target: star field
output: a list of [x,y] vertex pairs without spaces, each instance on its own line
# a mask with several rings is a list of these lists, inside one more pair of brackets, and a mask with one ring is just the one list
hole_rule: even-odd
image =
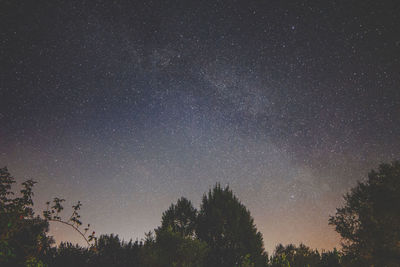
[[[143,233],[159,226],[162,212],[181,195],[189,198],[198,206],[203,193],[217,182],[228,184],[251,212],[259,230],[263,233],[266,250],[271,251],[277,243],[303,242],[312,247],[329,249],[339,244],[339,238],[328,224],[328,218],[342,202],[342,195],[379,163],[400,159],[400,5],[395,1],[266,1],[59,1],[2,1],[0,5],[1,28],[0,141],[0,166],[6,166],[18,181],[31,177],[37,181],[35,203],[39,209],[54,196],[83,201],[82,217],[99,233],[116,233],[126,239],[143,238]],[[66,229],[56,226],[51,231],[58,240],[80,241]]]

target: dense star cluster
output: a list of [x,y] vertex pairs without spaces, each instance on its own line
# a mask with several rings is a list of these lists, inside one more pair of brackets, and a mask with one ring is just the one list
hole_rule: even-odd
[[[271,250],[277,243],[304,242],[312,247],[329,249],[338,245],[338,237],[328,225],[328,218],[342,201],[342,194],[381,162],[398,159],[400,154],[400,5],[394,1],[229,1],[0,1],[1,32],[0,137],[0,167],[5,166],[20,180],[30,177],[38,181],[36,203],[40,207],[55,195],[84,203],[82,213],[99,233],[114,232],[127,239],[139,237],[160,224],[160,214],[181,196],[189,197],[198,206],[203,193],[216,183],[228,184],[252,213],[258,228],[263,234],[267,250]],[[73,234],[66,229],[53,227],[53,234],[61,241]]]

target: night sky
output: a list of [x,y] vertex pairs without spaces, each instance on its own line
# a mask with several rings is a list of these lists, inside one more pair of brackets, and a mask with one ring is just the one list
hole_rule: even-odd
[[[303,243],[314,248],[330,249],[339,245],[339,238],[327,220],[343,202],[342,195],[381,163],[400,158],[400,1],[210,1],[30,1],[0,0],[0,46],[1,68],[0,99],[0,167],[6,166],[19,182],[29,178],[36,179],[35,202],[38,211],[44,208],[44,203],[56,196],[68,199],[67,206],[78,200],[83,201],[82,218],[98,233],[115,233],[126,239],[143,237],[144,233],[160,225],[162,211],[184,195],[199,207],[202,195],[218,182],[229,186],[250,211],[263,235],[266,249],[271,252],[277,243]],[[53,224],[50,232],[59,240],[82,241],[72,230]]]

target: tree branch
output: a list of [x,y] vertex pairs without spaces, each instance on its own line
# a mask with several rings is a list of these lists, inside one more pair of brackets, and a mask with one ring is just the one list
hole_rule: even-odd
[[72,224],[68,222],[63,221],[58,219],[49,219],[49,221],[57,222],[62,223],[71,227],[79,233],[84,239],[88,245],[89,246],[91,245],[89,241],[86,237],[77,227]]

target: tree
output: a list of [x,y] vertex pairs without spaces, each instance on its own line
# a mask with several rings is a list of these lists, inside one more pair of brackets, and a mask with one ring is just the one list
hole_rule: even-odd
[[97,253],[96,254],[96,265],[101,266],[124,266],[123,263],[124,259],[123,254],[123,242],[119,239],[118,235],[102,235],[98,238],[96,246]]
[[12,197],[14,193],[11,188],[15,181],[8,171],[6,167],[0,169],[0,266],[43,266],[42,258],[53,242],[52,238],[47,236],[48,228],[48,222],[34,214],[32,197],[33,193],[32,189],[35,183],[33,180],[28,180],[22,183],[22,188],[20,191],[20,197]]
[[155,236],[151,233],[147,234],[143,251],[144,255],[144,266],[149,266],[153,267],[162,266],[168,267],[169,266],[204,266],[204,262],[208,251],[207,244],[197,239],[194,234],[197,215],[197,211],[189,200],[183,197],[178,200],[176,204],[171,204],[169,208],[163,214],[161,227],[155,230]]
[[43,218],[35,214],[33,210],[33,187],[36,182],[32,180],[28,180],[22,183],[22,187],[19,197],[13,197],[12,185],[16,182],[6,167],[0,169],[0,266],[43,266],[47,263],[51,263],[55,255],[54,250],[51,246],[54,242],[53,238],[47,235],[49,228],[49,221],[52,221],[68,225],[78,232],[91,247],[91,241],[96,241],[95,233],[88,235],[89,225],[83,230],[79,228],[82,224],[79,213],[81,205],[79,201],[76,205],[72,206],[73,210],[72,214],[68,220],[61,218],[60,212],[64,209],[62,205],[63,199],[54,198],[53,204],[50,208],[50,202],[47,202],[48,208],[43,213]]
[[168,210],[163,213],[162,218],[162,222],[161,229],[166,230],[170,227],[173,232],[179,233],[183,236],[193,236],[194,234],[196,220],[197,214],[197,210],[195,209],[190,201],[183,197],[181,197],[176,204],[171,204]]
[[317,266],[320,262],[320,255],[318,251],[314,250],[303,244],[301,244],[298,246],[291,244],[284,246],[281,244],[277,245],[273,255],[271,258],[271,267],[286,266],[296,267],[313,266]]
[[339,253],[335,247],[333,250],[334,251],[323,251],[321,254],[321,260],[319,266],[324,267],[338,267],[342,266],[341,262],[341,256],[342,258],[340,251]]
[[55,248],[52,248],[52,256],[47,261],[48,266],[67,267],[72,266],[89,267],[90,261],[94,255],[94,251],[87,249],[89,248],[82,247],[78,245],[74,245],[68,242],[61,242],[59,246]]
[[141,266],[140,261],[139,263],[140,258],[139,251],[142,246],[142,244],[138,242],[132,242],[132,240],[126,242],[120,239],[117,235],[112,234],[108,235],[101,235],[96,242],[96,253],[93,255],[90,266],[113,266],[117,267],[130,266]]
[[271,258],[270,265],[268,266],[275,267],[290,267],[290,264],[285,254],[280,254],[282,255],[276,255]]
[[198,221],[196,229],[196,233],[199,239],[205,241],[208,245],[210,249],[207,266],[239,266],[244,260],[249,264],[253,264],[256,266],[265,266],[267,262],[267,257],[263,247],[263,242],[261,233],[257,231],[252,217],[244,205],[238,200],[229,187],[222,188],[218,183],[213,189],[209,191],[208,195],[204,195],[198,217]]
[[352,188],[350,192],[344,196],[345,205],[337,210],[335,215],[330,217],[329,223],[335,226],[336,231],[341,235],[343,250],[347,258],[352,258],[351,265],[370,266],[368,265],[381,266],[397,266],[400,261],[400,162],[396,161],[390,164],[381,164],[377,172],[373,170],[369,173],[367,181],[358,183],[357,187]]
[[67,225],[77,232],[85,241],[89,247],[93,247],[94,243],[97,241],[97,237],[95,237],[95,233],[94,231],[89,235],[90,223],[82,230],[80,227],[82,226],[81,217],[78,212],[82,205],[80,201],[77,202],[77,204],[72,206],[73,211],[69,219],[64,219],[61,217],[61,213],[64,209],[62,203],[66,200],[55,197],[53,200],[53,206],[50,207],[50,201],[46,202],[47,208],[43,213],[45,220],[59,223]]
[[156,232],[156,238],[152,246],[152,257],[146,266],[157,267],[167,267],[171,266],[182,267],[196,267],[207,266],[204,264],[208,251],[207,245],[205,242],[189,236],[184,236],[179,232],[172,231],[172,227],[165,229],[158,229]]

